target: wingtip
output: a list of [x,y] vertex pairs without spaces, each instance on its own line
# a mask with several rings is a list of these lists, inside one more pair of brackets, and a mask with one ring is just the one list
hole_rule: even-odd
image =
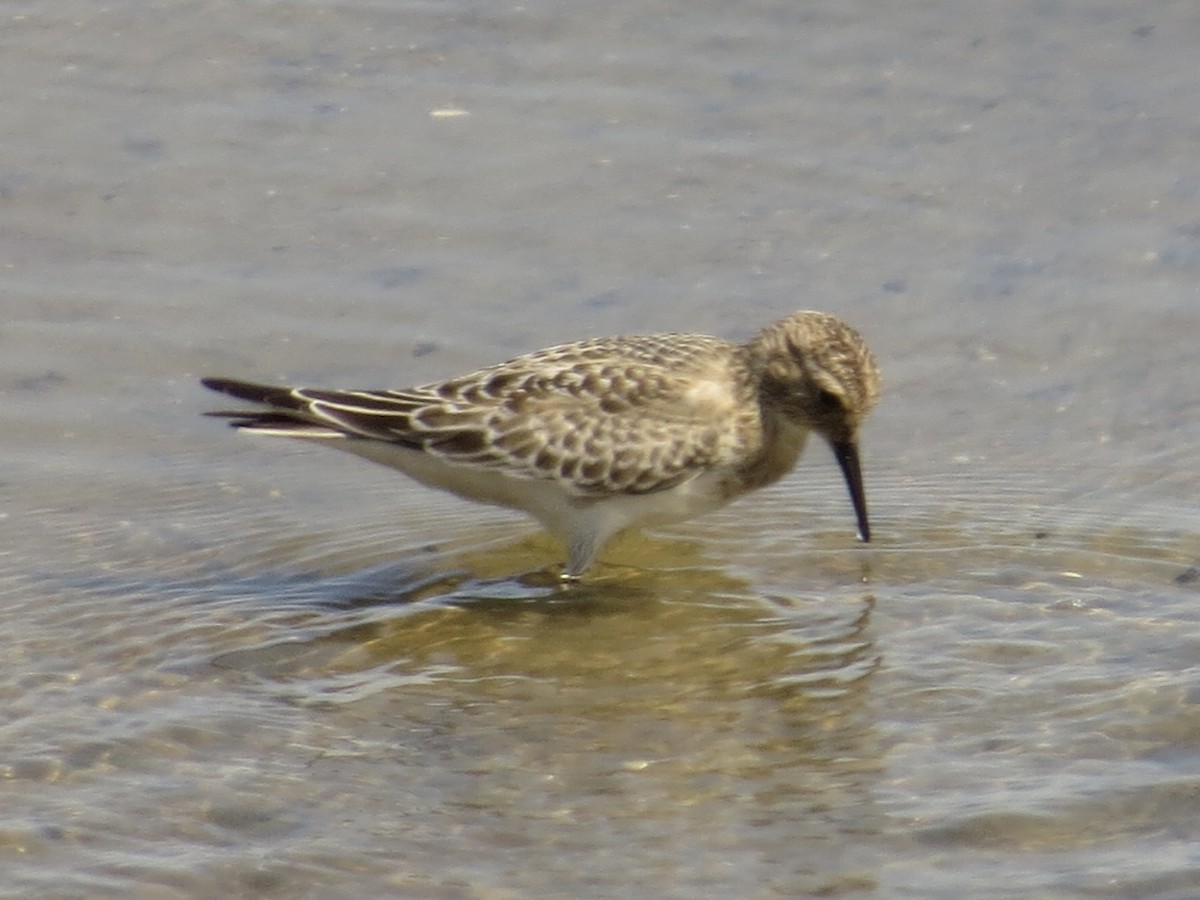
[[264,384],[225,377],[202,377],[199,382],[205,387],[211,390],[246,401],[274,405],[290,405],[283,401],[292,394],[290,388]]
[[239,387],[250,387],[249,383],[223,377],[210,377],[200,377],[200,384],[204,387],[216,392],[236,396]]

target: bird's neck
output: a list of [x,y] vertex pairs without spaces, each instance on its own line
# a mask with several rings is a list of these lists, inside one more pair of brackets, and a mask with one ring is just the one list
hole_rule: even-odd
[[795,465],[806,443],[808,431],[782,416],[763,409],[759,445],[756,452],[751,455],[748,461],[737,469],[738,493],[756,489],[773,483],[789,473]]

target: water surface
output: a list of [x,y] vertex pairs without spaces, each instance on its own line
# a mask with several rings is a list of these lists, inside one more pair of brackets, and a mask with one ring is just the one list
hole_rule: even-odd
[[[1200,230],[1194,64],[1200,17],[1182,3],[830,4],[534,4],[68,3],[6,10],[0,41],[6,147],[0,171],[0,404],[6,425],[0,469],[0,804],[0,888],[7,896],[292,897],[1194,897],[1200,890],[1200,614],[1200,354]],[[240,436],[198,415],[212,403],[195,381],[203,373],[349,387],[403,386],[452,375],[562,340],[606,334],[690,329],[739,338],[799,307],[839,313],[862,331],[880,359],[887,390],[863,437],[875,541],[858,546],[840,474],[819,445],[786,481],[710,517],[612,545],[594,579],[565,594],[545,576],[562,551],[513,514],[469,506],[347,456]]]

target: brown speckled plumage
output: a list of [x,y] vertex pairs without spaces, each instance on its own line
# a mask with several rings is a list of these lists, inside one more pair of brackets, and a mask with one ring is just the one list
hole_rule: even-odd
[[797,460],[809,429],[824,435],[833,446],[847,478],[864,540],[869,536],[856,447],[859,425],[878,397],[879,379],[873,358],[858,334],[832,315],[801,311],[768,327],[743,345],[702,335],[661,335],[594,339],[542,350],[465,376],[405,390],[345,391],[267,386],[229,379],[204,379],[205,386],[267,408],[213,413],[248,431],[335,442],[334,446],[394,467],[426,483],[474,500],[522,509],[536,517],[569,546],[568,577],[580,575],[607,539],[626,527],[676,520],[701,513],[784,476]]

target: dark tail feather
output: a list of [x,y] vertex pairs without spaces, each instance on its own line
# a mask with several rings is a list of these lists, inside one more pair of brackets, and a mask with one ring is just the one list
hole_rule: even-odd
[[251,410],[223,410],[204,412],[205,416],[228,419],[228,424],[235,428],[258,428],[278,431],[312,429],[312,423],[285,412],[258,412]]
[[207,388],[236,398],[273,407],[267,410],[218,410],[204,413],[208,416],[228,419],[231,426],[237,428],[260,429],[277,432],[300,431],[313,428],[311,417],[303,415],[307,408],[306,402],[295,396],[290,388],[225,378],[202,378],[201,383]]

